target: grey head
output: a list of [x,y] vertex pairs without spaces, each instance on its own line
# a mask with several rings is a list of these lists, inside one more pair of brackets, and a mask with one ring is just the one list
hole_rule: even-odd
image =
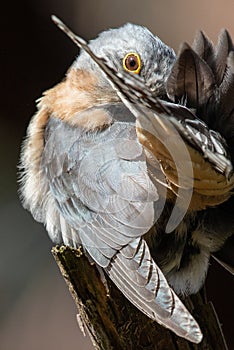
[[[99,57],[104,58],[109,66],[120,72],[124,70],[123,61],[128,53],[135,53],[140,57],[141,63],[141,69],[138,75],[149,88],[159,96],[165,93],[165,82],[170,73],[171,69],[176,57],[174,51],[160,40],[157,36],[155,36],[145,27],[129,23],[128,23],[121,27],[114,29],[110,29],[99,34],[97,38],[89,42],[89,46],[94,53]],[[109,84],[100,70],[88,55],[87,53],[82,50],[80,54],[74,63],[72,67],[93,71],[101,76],[99,77],[102,86],[110,88]]]

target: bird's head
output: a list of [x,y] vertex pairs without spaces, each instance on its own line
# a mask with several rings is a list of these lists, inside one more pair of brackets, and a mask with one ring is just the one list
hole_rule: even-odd
[[[52,19],[75,43],[81,49],[80,53],[69,70],[65,79],[59,84],[44,93],[44,97],[40,101],[40,106],[46,106],[50,114],[56,115],[59,118],[74,123],[74,116],[78,113],[91,108],[95,105],[100,105],[120,101],[120,96],[124,89],[126,94],[132,94],[128,87],[133,86],[137,90],[136,85],[141,93],[147,90],[150,95],[163,98],[166,94],[166,82],[176,58],[174,51],[166,45],[157,37],[152,34],[147,28],[129,23],[117,29],[112,29],[102,32],[96,39],[92,40],[87,44],[85,40],[76,35],[64,24],[57,17],[53,16]],[[137,85],[135,80],[133,77],[138,77]],[[107,121],[102,122],[106,125]],[[138,93],[135,97],[138,99]]]
[[[164,95],[165,91],[165,82],[170,72],[175,59],[175,55],[174,51],[162,42],[158,37],[153,35],[146,27],[129,23],[117,29],[111,29],[103,32],[95,39],[89,42],[90,49],[99,57],[103,58],[109,66],[118,72],[124,71],[138,76],[155,95],[160,96]],[[97,76],[101,89],[110,93],[110,86],[105,76],[98,67],[85,51],[81,50],[81,52],[73,64],[73,68],[89,71]]]

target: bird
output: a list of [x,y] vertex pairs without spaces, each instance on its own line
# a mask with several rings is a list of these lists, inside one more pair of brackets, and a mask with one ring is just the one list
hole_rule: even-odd
[[38,101],[38,110],[30,121],[22,147],[20,161],[20,196],[24,207],[31,212],[35,220],[44,224],[52,241],[56,244],[63,244],[76,248],[82,246],[86,255],[100,267],[132,303],[146,315],[185,339],[195,343],[201,342],[203,335],[197,322],[183,304],[181,297],[197,292],[203,286],[211,255],[233,274],[234,234],[233,199],[234,177],[233,173],[234,155],[234,101],[231,97],[234,90],[234,47],[228,32],[223,29],[216,47],[203,32],[198,32],[192,46],[184,43],[177,54],[144,26],[128,23],[118,28],[106,30],[88,43],[76,35],[54,15],[52,20],[80,47],[80,52],[62,81],[44,93]]

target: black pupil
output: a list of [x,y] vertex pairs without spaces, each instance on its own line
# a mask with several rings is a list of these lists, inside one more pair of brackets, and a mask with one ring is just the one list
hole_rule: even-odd
[[127,59],[127,63],[126,61],[128,68],[133,70],[137,69],[138,66],[137,59],[135,56],[129,56]]
[[134,57],[131,57],[130,60],[130,66],[133,67],[136,65],[136,61]]

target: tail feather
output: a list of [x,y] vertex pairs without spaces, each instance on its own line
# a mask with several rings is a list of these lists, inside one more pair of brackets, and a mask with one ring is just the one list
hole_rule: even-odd
[[220,102],[222,106],[222,112],[226,115],[224,116],[229,116],[232,111],[233,111],[234,105],[233,97],[234,95],[234,51],[231,51],[228,56],[227,60],[227,64],[226,71],[219,89],[219,94]]
[[214,69],[215,67],[215,72],[216,82],[218,86],[222,83],[225,74],[227,58],[229,54],[229,52],[233,50],[233,45],[232,40],[228,32],[224,29],[220,34],[218,43],[216,47],[215,55],[215,59],[214,63],[215,63]]
[[175,102],[185,103],[186,104],[193,108],[203,105],[209,99],[213,92],[214,88],[214,76],[211,69],[207,63],[193,50],[192,50],[188,44],[184,43],[181,48],[176,62],[173,67],[170,75],[167,82],[167,91],[170,98]]
[[198,56],[202,58],[209,66],[211,66],[214,60],[215,49],[213,44],[209,39],[202,31],[198,31],[197,35],[196,36],[192,45],[192,49],[196,52]]

